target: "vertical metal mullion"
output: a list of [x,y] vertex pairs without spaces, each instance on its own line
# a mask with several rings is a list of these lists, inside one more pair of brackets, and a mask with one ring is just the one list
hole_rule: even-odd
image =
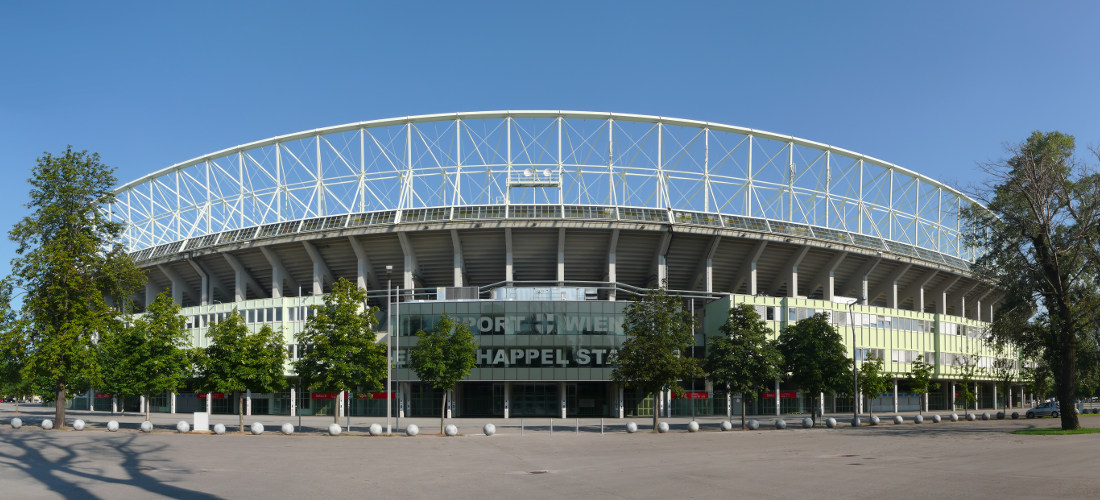
[[282,203],[286,188],[283,180],[281,154],[282,146],[282,142],[275,142],[276,154],[276,187],[275,192],[276,200],[276,222],[283,222],[282,211]]
[[826,228],[831,228],[829,223],[831,218],[830,215],[833,208],[833,203],[831,199],[831,183],[832,179],[831,172],[831,150],[826,150],[825,153],[826,178],[825,191],[825,201],[826,205],[825,210],[825,219],[824,224]]
[[863,190],[864,186],[863,177],[863,159],[860,159],[858,164],[859,174],[859,183],[857,197],[857,230],[861,235],[865,235],[863,228],[865,206],[863,199]]
[[709,206],[711,193],[710,192],[711,187],[709,169],[709,128],[703,128],[704,136],[704,211],[709,212]]
[[212,202],[210,186],[210,178],[211,174],[210,161],[208,160],[204,162],[205,168],[205,177],[204,181],[206,194],[205,213],[206,211],[206,234],[210,234],[212,226]]
[[317,202],[316,215],[318,217],[326,215],[324,195],[324,180],[321,156],[321,135],[317,134],[315,143],[316,161],[316,204]]
[[564,206],[563,179],[563,167],[562,144],[562,123],[564,118],[562,116],[558,116],[557,121],[557,158],[558,180],[558,194],[559,204]]
[[365,212],[366,193],[365,178],[365,141],[366,129],[361,127],[359,131],[360,147],[360,157],[359,180],[359,205],[358,203],[359,212]]
[[454,191],[453,199],[457,202],[460,200],[465,205],[465,201],[461,196],[462,165],[461,160],[461,131],[462,121],[460,118],[455,120],[455,128],[456,152],[455,159],[456,169]]
[[894,232],[895,217],[894,194],[894,171],[892,168],[888,170],[889,190],[888,202],[889,206],[888,217],[888,222],[889,228],[887,233],[890,240],[894,240],[893,232]]
[[506,124],[506,165],[507,179],[505,183],[505,200],[506,210],[509,210],[510,204],[511,206],[510,199],[511,189],[510,184],[512,177],[512,146],[511,142],[512,138],[511,127],[512,122],[510,116],[505,116]]
[[794,198],[793,187],[794,173],[793,150],[794,146],[793,140],[792,142],[788,142],[788,209],[787,218],[788,222],[794,222],[793,212]]
[[747,135],[748,145],[747,171],[746,186],[746,196],[745,215],[748,217],[752,217],[752,206],[753,184],[753,135]]
[[613,205],[617,206],[621,203],[616,200],[614,186],[613,152],[613,127],[614,119],[609,117],[607,121],[608,131],[608,156],[609,178],[609,202]]

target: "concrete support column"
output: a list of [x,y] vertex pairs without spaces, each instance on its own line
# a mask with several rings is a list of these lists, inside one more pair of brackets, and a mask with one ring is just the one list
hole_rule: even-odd
[[926,393],[924,393],[920,399],[920,403],[918,403],[923,405],[923,411],[927,412],[928,410],[929,412],[929,395],[926,391]]
[[150,281],[147,281],[145,285],[145,302],[144,306],[147,308],[154,302],[156,297],[159,293],[156,286]]
[[297,415],[297,399],[296,388],[292,386],[289,390],[290,404],[290,414],[289,416],[293,417]]
[[111,413],[114,414],[114,413],[118,413],[118,400],[117,396],[112,395],[112,406]]
[[624,387],[619,386],[617,390],[618,394],[618,418],[625,418],[624,397]]
[[504,417],[502,418],[509,419],[510,417],[510,402],[512,390],[512,382],[504,382]]
[[174,391],[170,395],[170,410],[171,414],[177,414],[177,395]]
[[955,400],[956,402],[956,395],[955,384],[953,380],[950,385],[950,392],[949,396],[951,401],[951,407],[952,411],[957,411]]
[[147,406],[148,402],[145,397],[144,395],[140,396],[139,397],[139,412],[144,414],[147,410]]
[[993,389],[993,406],[995,409],[1000,407],[998,403],[998,396],[999,396],[996,384],[994,384]]
[[557,251],[557,256],[556,275],[558,283],[558,286],[564,286],[565,276],[565,241],[566,239],[565,228],[559,228]]
[[338,418],[343,418],[345,415],[345,391],[340,391],[337,395],[337,400],[335,410]]
[[505,228],[505,281],[508,286],[512,286],[513,276],[513,261],[512,238],[512,233],[511,228]]
[[825,411],[825,402],[824,393],[820,392],[818,396],[819,405],[817,415],[816,413],[815,418],[820,415],[823,415]]
[[559,382],[559,390],[558,390],[561,407],[561,411],[560,413],[562,419],[566,418],[567,412],[567,401],[566,382]]
[[898,410],[899,405],[898,404],[898,380],[894,378],[893,383],[893,412],[896,413],[900,410]]
[[[617,283],[616,264],[616,260],[617,242],[619,234],[619,229],[613,229],[608,246],[607,259],[607,281],[612,284]],[[609,301],[616,301],[616,289],[612,288],[609,292]]]
[[251,392],[250,390],[246,390],[244,401],[245,407],[245,416],[252,416],[252,403]]
[[778,416],[781,414],[781,406],[780,381],[776,380],[774,383],[775,397],[775,415]]
[[454,391],[448,391],[447,405],[446,418],[453,418],[454,406]]

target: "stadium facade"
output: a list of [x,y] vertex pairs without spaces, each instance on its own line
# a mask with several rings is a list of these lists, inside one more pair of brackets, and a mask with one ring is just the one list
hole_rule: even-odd
[[[398,344],[394,394],[360,394],[349,399],[352,414],[382,415],[388,399],[400,415],[437,416],[439,395],[419,382],[404,361],[418,329],[428,329],[444,312],[470,325],[478,340],[477,366],[453,394],[452,416],[616,417],[653,414],[724,414],[740,405],[706,380],[685,381],[688,393],[647,399],[610,381],[611,362],[624,337],[621,324],[625,307],[637,293],[664,285],[698,313],[696,356],[702,354],[733,303],[753,304],[775,330],[815,312],[828,311],[853,356],[879,355],[898,378],[894,392],[877,398],[875,410],[916,410],[919,401],[907,393],[905,376],[917,354],[934,361],[941,388],[925,400],[930,409],[950,409],[960,360],[977,354],[985,368],[999,355],[981,339],[1001,294],[969,273],[974,254],[961,240],[960,211],[975,202],[940,182],[875,158],[803,139],[722,124],[631,114],[554,111],[502,111],[431,115],[362,122],[280,136],[212,153],[155,172],[119,187],[111,214],[126,224],[125,243],[149,278],[139,306],[167,289],[183,308],[195,346],[207,346],[206,329],[236,309],[253,329],[267,323],[283,332],[293,359],[299,351],[294,339],[309,309],[341,277],[360,284],[383,313],[379,330]],[[251,394],[248,411],[254,414],[320,414],[345,411],[337,396],[294,389],[278,394]],[[154,398],[154,411],[234,411],[232,399],[185,393]],[[808,412],[806,395],[780,383],[756,400],[754,413]],[[995,407],[1006,397],[1019,405],[1021,390],[999,395],[987,374],[978,385],[982,407]],[[852,397],[824,398],[825,411],[851,411]],[[90,394],[97,409],[112,406],[106,395]]]

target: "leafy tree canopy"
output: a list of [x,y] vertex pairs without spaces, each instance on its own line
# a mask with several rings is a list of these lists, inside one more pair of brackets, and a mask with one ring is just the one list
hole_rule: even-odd
[[884,360],[871,353],[862,363],[858,372],[859,387],[862,392],[872,403],[868,405],[868,412],[873,415],[873,400],[881,394],[888,392],[891,387],[891,379],[884,369]]
[[[700,376],[703,372],[697,360],[688,355],[695,344],[690,315],[684,309],[681,299],[671,295],[663,289],[651,290],[628,306],[625,311],[624,328],[627,338],[622,345],[614,362],[612,380],[628,387],[638,387],[650,396],[666,389],[683,392],[678,382]],[[658,423],[658,412],[654,411],[654,428]]]
[[[918,356],[913,363],[908,378],[911,391],[921,396],[937,389],[940,385],[932,381],[935,365],[925,360],[923,354]],[[923,413],[924,406],[923,401],[919,404],[919,412]]]
[[314,315],[307,320],[304,330],[296,336],[303,352],[294,365],[305,386],[314,390],[330,391],[381,390],[385,379],[387,358],[386,344],[377,341],[374,329],[376,308],[365,308],[366,295],[364,291],[342,277],[333,286],[332,291],[324,296],[324,305],[313,307]]
[[[103,367],[102,380],[97,386],[108,393],[121,396],[145,395],[148,402],[150,395],[176,391],[194,374],[188,350],[190,345],[184,317],[180,315],[180,306],[173,301],[167,292],[162,292],[147,308],[145,314],[135,320],[131,326],[109,332],[102,337],[98,345]],[[148,420],[148,404],[145,415]]]
[[237,393],[240,427],[243,431],[243,391],[250,390],[261,392],[274,392],[285,387],[287,383],[284,374],[284,365],[287,355],[282,333],[272,330],[270,326],[264,324],[257,333],[252,333],[238,312],[234,311],[231,315],[209,327],[207,336],[210,340],[209,346],[195,354],[198,371],[197,386],[203,392]]
[[144,277],[120,243],[123,226],[109,217],[105,209],[115,199],[111,191],[116,181],[111,168],[101,163],[98,154],[74,150],[69,146],[60,156],[44,153],[31,172],[28,208],[32,211],[11,229],[8,238],[17,244],[17,257],[12,260],[12,277],[26,292],[23,300],[21,329],[9,339],[25,348],[21,375],[28,380],[48,380],[56,396],[57,429],[64,428],[65,401],[67,390],[83,388],[100,377],[100,367],[93,349],[97,336],[121,328],[119,311],[112,309],[104,296],[114,297],[118,305],[144,282]]
[[[422,382],[438,390],[447,391],[453,389],[458,382],[467,377],[476,363],[476,353],[477,345],[466,323],[458,323],[445,313],[430,331],[418,330],[416,334],[418,338],[417,343],[410,351],[411,367]],[[443,408],[441,415],[441,433],[446,412],[446,393],[444,393],[442,404]]]
[[818,313],[783,328],[779,338],[779,347],[784,359],[784,368],[793,384],[810,394],[812,403],[816,400],[819,393],[834,393],[851,391],[851,364],[846,356],[842,337],[829,322],[829,317],[824,313]]
[[[1025,356],[1043,355],[1053,374],[1058,397],[1062,405],[1069,407],[1077,394],[1079,351],[1083,344],[1095,341],[1100,312],[1100,289],[1098,285],[1098,225],[1100,221],[1100,175],[1074,159],[1075,139],[1059,132],[1035,132],[1021,144],[1009,149],[1009,159],[983,166],[993,179],[985,190],[973,196],[987,207],[971,206],[962,213],[966,226],[965,244],[983,250],[971,270],[1005,293],[994,317],[992,332],[995,338],[1013,343],[1021,348]],[[1078,417],[1073,411],[1061,414],[1062,429],[1079,429]]]
[[720,329],[722,336],[709,338],[704,368],[708,377],[715,383],[716,387],[728,387],[729,393],[740,393],[742,397],[742,407],[741,412],[743,424],[745,416],[745,398],[754,397],[781,377],[782,356],[775,342],[769,338],[775,334],[760,317],[754,308],[747,304],[741,304],[730,309],[726,320]]

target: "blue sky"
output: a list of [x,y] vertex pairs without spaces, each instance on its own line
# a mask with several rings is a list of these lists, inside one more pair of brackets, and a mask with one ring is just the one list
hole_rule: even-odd
[[[122,182],[205,153],[285,133],[364,120],[429,113],[506,109],[563,109],[652,114],[726,123],[798,136],[874,156],[962,188],[982,180],[975,164],[1003,157],[1003,144],[1019,142],[1034,130],[1059,130],[1076,136],[1083,157],[1087,146],[1100,144],[1099,2],[577,2],[35,2],[10,0],[0,3],[0,166],[9,182],[0,183],[0,225],[6,232],[26,211],[27,174],[42,151],[58,152],[68,145],[99,152]],[[0,242],[0,271],[6,272],[15,245]]]

